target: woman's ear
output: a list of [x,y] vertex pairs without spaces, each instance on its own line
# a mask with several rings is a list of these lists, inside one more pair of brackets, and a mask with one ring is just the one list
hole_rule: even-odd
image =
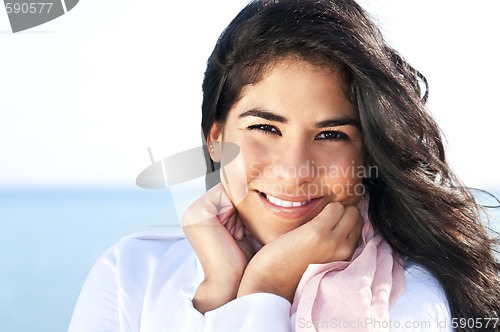
[[219,163],[221,159],[221,149],[222,133],[221,126],[219,123],[215,122],[211,127],[207,139],[207,144],[209,153],[211,158],[213,162]]

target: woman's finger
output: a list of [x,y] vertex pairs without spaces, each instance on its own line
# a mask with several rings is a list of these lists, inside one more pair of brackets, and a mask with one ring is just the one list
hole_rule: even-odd
[[307,224],[319,226],[323,230],[330,231],[335,228],[337,224],[343,215],[344,213],[344,207],[341,203],[337,202],[332,202],[325,206],[321,212]]
[[183,227],[194,224],[199,222],[212,220],[221,222],[229,218],[235,213],[235,208],[221,184],[218,184],[209,190],[202,196],[190,205],[184,214],[181,220],[181,226]]
[[360,214],[357,208],[353,206],[346,206],[340,219],[336,224],[331,233],[338,236],[342,236],[346,238],[350,234],[353,229],[357,228],[359,217],[360,219]]
[[223,224],[225,228],[229,231],[235,227],[236,223],[236,215],[234,212],[230,217],[222,221]]

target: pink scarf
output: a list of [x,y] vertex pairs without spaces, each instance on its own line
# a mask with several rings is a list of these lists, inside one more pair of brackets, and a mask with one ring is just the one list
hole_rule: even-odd
[[296,311],[296,331],[324,331],[328,330],[369,331],[388,331],[389,321],[389,309],[404,291],[404,272],[401,259],[394,253],[391,248],[379,234],[375,234],[374,230],[368,218],[368,199],[363,198],[358,205],[359,210],[364,220],[361,245],[356,249],[350,262],[338,261],[325,264],[311,264],[304,273],[296,291],[291,310],[292,315]]

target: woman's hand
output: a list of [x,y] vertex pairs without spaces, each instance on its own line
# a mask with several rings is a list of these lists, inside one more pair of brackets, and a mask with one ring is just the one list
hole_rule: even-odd
[[181,220],[181,224],[185,233],[202,265],[205,278],[198,288],[193,300],[194,307],[202,313],[216,308],[230,301],[235,298],[244,271],[253,253],[249,241],[245,236],[243,226],[240,221],[236,211],[222,185],[218,184],[197,200],[187,209]]
[[352,206],[345,207],[339,202],[328,204],[315,218],[301,226],[284,234],[267,244],[258,251],[248,264],[240,284],[237,296],[260,292],[273,293],[281,296],[292,302],[298,283],[309,264],[317,264],[350,259],[356,248],[361,232],[363,221],[356,207]]

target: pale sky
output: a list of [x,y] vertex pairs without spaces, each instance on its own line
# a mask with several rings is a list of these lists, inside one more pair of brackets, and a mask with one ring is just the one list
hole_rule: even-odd
[[[179,1],[81,0],[75,8],[64,16],[23,33],[11,34],[6,11],[0,10],[0,186],[81,186],[134,185],[137,174],[150,164],[147,147],[151,147],[156,160],[200,145],[201,84],[206,60],[219,34],[246,2],[241,0]],[[497,15],[500,6],[497,1],[483,0],[474,1],[432,0],[362,0],[361,4],[372,13],[393,45],[418,69],[427,77],[430,84],[430,98],[429,107],[446,135],[448,156],[455,170],[468,186],[492,189],[500,188],[498,133],[500,129],[500,107],[496,99],[499,88],[500,69],[496,44],[500,30]]]

